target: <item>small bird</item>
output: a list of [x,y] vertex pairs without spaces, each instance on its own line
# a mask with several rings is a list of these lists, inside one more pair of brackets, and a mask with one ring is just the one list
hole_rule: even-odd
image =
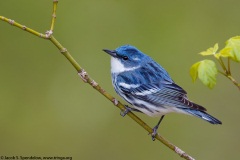
[[188,100],[187,96],[187,92],[179,86],[172,80],[167,71],[150,57],[139,50],[135,47],[130,45],[124,45],[114,50],[102,49],[111,56],[111,71],[112,83],[116,92],[124,99],[133,106],[133,108],[129,107],[125,104],[126,110],[120,114],[124,116],[130,111],[136,111],[141,112],[149,116],[155,117],[159,116],[161,117],[157,124],[153,129],[152,136],[152,140],[154,140],[157,133],[158,128],[165,115],[165,114],[173,112],[181,113],[195,116],[207,121],[212,124],[222,124],[222,122],[207,113],[205,108],[199,105]]

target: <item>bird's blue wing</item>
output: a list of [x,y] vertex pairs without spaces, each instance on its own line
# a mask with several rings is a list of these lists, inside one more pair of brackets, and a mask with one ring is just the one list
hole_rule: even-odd
[[129,87],[124,87],[124,85],[119,85],[121,90],[126,93],[138,95],[144,95],[144,91],[145,93],[154,94],[160,92],[160,93],[162,92],[164,93],[163,90],[168,91],[168,92],[164,94],[170,94],[175,95],[175,94],[180,95],[185,95],[188,93],[179,86],[173,82],[165,81],[161,81],[159,82],[146,84],[142,84],[136,87],[133,85]]
[[160,81],[160,82],[148,84],[141,84],[143,85],[137,87],[125,88],[126,87],[120,85],[119,87],[124,94],[147,102],[156,106],[174,106],[180,108],[190,108],[203,111],[207,110],[203,107],[192,102],[188,100],[187,96],[185,95],[188,93],[179,86],[173,82],[164,81]]
[[126,96],[122,96],[130,103],[130,98],[139,99],[147,102],[156,106],[171,106],[181,108],[190,108],[205,111],[205,108],[192,102],[188,100],[186,94],[188,93],[184,90],[173,81],[165,69],[163,69],[160,65],[153,61],[147,63],[140,67],[140,68],[118,74],[115,82],[119,88],[117,89],[115,90],[119,93],[118,89]]

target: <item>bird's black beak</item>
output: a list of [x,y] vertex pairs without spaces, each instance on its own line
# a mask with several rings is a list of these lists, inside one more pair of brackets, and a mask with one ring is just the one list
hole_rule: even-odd
[[113,57],[117,57],[117,52],[115,50],[103,49],[103,51],[107,53]]

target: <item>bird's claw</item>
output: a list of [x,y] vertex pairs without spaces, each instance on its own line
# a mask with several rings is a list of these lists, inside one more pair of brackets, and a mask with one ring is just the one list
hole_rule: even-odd
[[151,134],[152,140],[155,141],[155,138],[158,133],[157,132],[157,127],[155,127],[152,129],[153,131]]
[[128,112],[130,112],[132,109],[126,105],[125,106],[126,109],[125,110],[120,112],[120,114],[123,118]]
[[152,130],[151,137],[152,135],[152,140],[155,141],[155,138],[158,133],[157,132],[158,129],[160,124],[164,117],[164,115],[162,115],[158,123],[157,124]]

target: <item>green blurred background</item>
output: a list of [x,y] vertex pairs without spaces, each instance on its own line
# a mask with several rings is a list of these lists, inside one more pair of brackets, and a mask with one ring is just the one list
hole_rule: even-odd
[[[209,113],[217,117],[223,122],[223,126],[215,126],[193,117],[179,114],[170,114],[164,119],[159,131],[166,138],[197,159],[215,159],[222,160],[239,158],[240,147],[239,106],[239,90],[225,77],[218,75],[217,80],[217,86],[211,90],[206,87],[199,81],[193,84],[189,75],[189,69],[192,64],[205,58],[197,54],[219,42],[220,47],[224,47],[224,43],[228,38],[239,35],[240,29],[240,1],[234,0],[196,0],[168,1],[118,0],[66,1],[60,0],[58,5],[57,18],[54,35],[68,50],[86,71],[107,91],[120,99],[113,90],[110,77],[110,57],[103,52],[103,48],[113,49],[124,44],[132,44],[155,59],[167,70],[175,81],[187,91],[190,99],[206,107]],[[152,142],[150,136],[139,126],[128,117],[122,118],[119,114],[119,110],[100,94],[81,81],[73,67],[49,41],[39,38],[1,21],[0,23],[0,155],[13,156],[70,156],[74,159],[113,159],[117,160],[130,159],[182,159],[158,141]],[[52,1],[48,0],[35,1],[31,0],[9,0],[0,2],[0,15],[7,17],[43,33],[49,29],[52,11]],[[137,114],[152,127],[156,124],[159,119]],[[232,63],[234,76],[240,81],[239,64]]]

